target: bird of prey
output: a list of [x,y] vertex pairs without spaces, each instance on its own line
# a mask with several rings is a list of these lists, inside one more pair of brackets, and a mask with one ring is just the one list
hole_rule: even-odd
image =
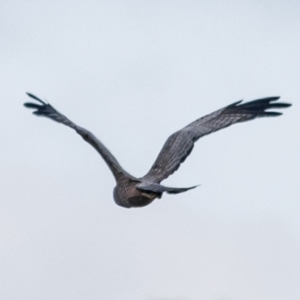
[[58,111],[52,106],[32,94],[27,95],[40,103],[38,104],[30,102],[23,105],[34,110],[33,114],[46,117],[63,124],[73,129],[100,154],[110,169],[114,176],[116,181],[116,186],[113,191],[113,196],[116,204],[126,208],[147,206],[156,198],[161,198],[164,192],[174,194],[185,192],[196,187],[179,188],[167,187],[159,184],[165,179],[176,171],[185,160],[192,150],[196,141],[200,138],[211,133],[236,123],[248,121],[261,117],[274,117],[283,114],[276,111],[269,111],[269,109],[279,109],[291,106],[292,105],[287,103],[275,102],[281,97],[270,97],[259,99],[244,103],[241,100],[234,103],[196,120],[173,134],[167,139],[154,163],[146,175],[140,178],[135,177],[126,172],[121,166],[117,160],[101,141],[96,138],[91,132],[82,127],[78,126]]

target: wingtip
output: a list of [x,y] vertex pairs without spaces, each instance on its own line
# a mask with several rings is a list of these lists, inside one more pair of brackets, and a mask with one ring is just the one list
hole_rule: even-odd
[[36,96],[31,93],[27,92],[26,93],[27,95],[32,98],[36,100],[45,105],[46,105],[48,104]]
[[29,92],[26,92],[26,94],[30,97],[36,99],[40,99],[36,97],[36,96]]
[[291,104],[290,103],[280,102],[275,102],[281,97],[279,96],[271,96],[269,97],[268,97],[257,99],[247,102],[243,103],[239,105],[234,105],[234,104],[229,106],[230,109],[236,109],[243,110],[246,112],[254,114],[252,115],[257,117],[274,116],[279,116],[283,114],[280,112],[273,111],[269,111],[269,110],[287,108],[291,106]]
[[25,106],[27,108],[36,108],[37,109],[41,107],[41,105],[29,102],[25,102],[24,104],[23,102],[23,106]]
[[269,97],[261,98],[261,100],[278,101],[276,100],[280,99],[281,96],[271,96]]
[[275,112],[271,111],[272,112],[266,111],[262,114],[261,115],[261,116],[265,116],[269,117],[267,116],[274,117],[280,116],[284,113],[279,112]]

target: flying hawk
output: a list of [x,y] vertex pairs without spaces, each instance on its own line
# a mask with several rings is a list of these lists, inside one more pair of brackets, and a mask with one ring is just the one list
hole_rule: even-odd
[[281,97],[270,97],[256,100],[244,103],[240,101],[234,103],[196,120],[180,130],[174,133],[167,139],[158,156],[148,173],[139,179],[126,172],[108,149],[89,131],[75,124],[59,112],[52,106],[32,94],[27,93],[28,96],[38,101],[41,104],[31,103],[25,103],[24,106],[28,108],[36,109],[33,114],[46,117],[72,128],[87,142],[95,148],[105,161],[116,179],[116,186],[113,191],[113,196],[116,204],[126,208],[135,207],[141,207],[150,204],[155,198],[161,198],[164,192],[175,194],[187,191],[196,187],[178,188],[167,187],[159,184],[170,175],[174,173],[191,152],[196,141],[201,137],[236,123],[247,121],[260,117],[273,117],[281,115],[282,113],[268,110],[274,108],[282,109],[292,105],[287,103],[275,102]]

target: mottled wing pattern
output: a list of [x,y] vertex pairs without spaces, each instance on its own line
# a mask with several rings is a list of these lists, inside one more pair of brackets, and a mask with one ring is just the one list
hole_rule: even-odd
[[182,162],[184,162],[187,157],[191,152],[196,141],[203,136],[229,126],[236,123],[251,120],[260,117],[272,117],[281,115],[283,113],[271,111],[267,111],[268,109],[289,107],[291,104],[274,102],[280,98],[278,97],[270,97],[266,98],[260,99],[241,104],[241,100],[203,117],[198,119],[170,136],[165,143],[156,160],[150,170],[143,178],[144,181],[155,182],[159,183],[177,170]]
[[30,102],[23,105],[28,108],[37,109],[32,113],[38,116],[43,116],[72,128],[80,135],[81,135],[83,139],[95,148],[105,161],[113,173],[116,179],[117,178],[122,175],[127,175],[125,176],[132,177],[124,171],[116,159],[112,154],[92,133],[85,129],[77,125],[71,121],[65,116],[59,112],[53,107],[50,104],[46,103],[37,97],[29,93],[27,93],[29,97],[33,98],[41,104],[38,104]]

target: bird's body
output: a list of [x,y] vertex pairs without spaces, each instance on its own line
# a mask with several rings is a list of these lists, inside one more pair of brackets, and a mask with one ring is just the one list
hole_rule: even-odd
[[89,131],[75,124],[50,105],[33,95],[28,93],[29,96],[42,104],[30,103],[25,103],[25,107],[36,109],[33,113],[39,116],[44,116],[63,124],[75,130],[87,142],[95,148],[107,164],[114,176],[116,181],[116,186],[113,192],[115,203],[125,208],[146,206],[157,198],[161,198],[164,192],[172,194],[181,193],[196,187],[178,188],[167,187],[159,184],[170,175],[174,173],[191,152],[196,141],[201,137],[236,123],[251,120],[259,117],[276,116],[282,115],[280,113],[266,110],[273,108],[283,108],[288,107],[292,104],[274,102],[280,97],[269,97],[248,102],[241,104],[241,100],[216,111],[193,122],[182,129],[174,133],[168,138],[153,165],[145,176],[138,178],[131,175],[124,170],[109,150]]
[[142,207],[147,205],[151,203],[155,199],[161,197],[161,194],[153,192],[148,191],[144,191],[137,189],[137,185],[141,182],[126,178],[119,180],[119,181],[113,191],[114,200],[118,205],[129,208],[132,207]]

